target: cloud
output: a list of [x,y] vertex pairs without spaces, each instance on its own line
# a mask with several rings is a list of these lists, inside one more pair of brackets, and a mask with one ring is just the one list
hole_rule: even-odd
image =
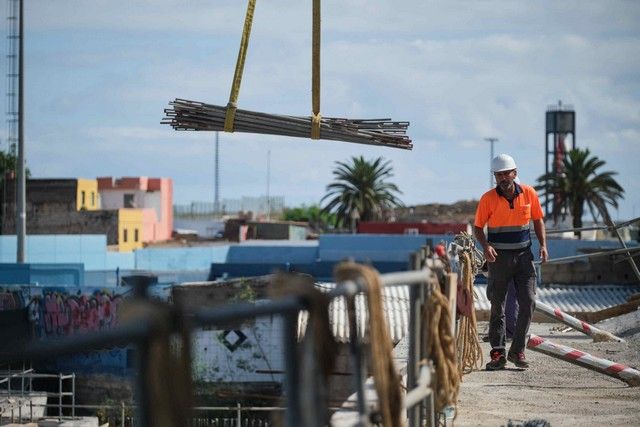
[[[634,159],[640,157],[640,2],[527,1],[407,1],[327,0],[323,3],[322,88],[322,115],[358,118],[385,117],[411,121],[409,132],[416,146],[412,152],[334,142],[240,134],[221,134],[221,176],[223,197],[263,194],[266,190],[266,156],[271,151],[271,193],[285,195],[288,203],[317,202],[322,196],[335,162],[358,154],[370,158],[382,156],[392,161],[405,203],[443,202],[476,197],[489,186],[486,169],[490,150],[484,137],[497,136],[496,150],[514,155],[522,165],[521,178],[530,183],[544,171],[544,116],[547,106],[560,100],[574,106],[577,116],[577,145],[591,148],[632,190],[640,179]],[[247,3],[234,0],[91,0],[36,0],[26,3],[26,125],[28,164],[35,176],[149,175],[174,177],[176,198],[183,203],[213,196],[213,133],[177,132],[159,123],[169,100],[179,97],[226,105]],[[306,116],[311,112],[311,2],[292,0],[258,1],[239,101],[241,109]],[[628,191],[621,212],[630,217],[635,205],[640,212],[640,191]]]

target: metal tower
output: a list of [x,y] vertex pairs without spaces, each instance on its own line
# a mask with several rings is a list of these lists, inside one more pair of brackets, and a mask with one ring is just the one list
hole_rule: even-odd
[[18,24],[19,0],[7,0],[7,69],[6,73],[7,81],[7,90],[6,94],[7,106],[6,114],[8,150],[12,155],[16,156],[16,148],[18,141],[18,117],[19,113],[18,108],[18,82],[19,72],[18,67],[19,29]]
[[[572,106],[568,105],[563,105],[560,100],[557,105],[553,105],[548,107],[546,114],[545,149],[545,170],[546,174],[552,173],[557,176],[561,176],[564,172],[564,164],[563,162],[567,152],[567,139],[570,138],[571,149],[575,149],[576,144],[575,125],[575,113]],[[565,215],[566,213],[561,211],[562,200],[561,199],[562,195],[558,193],[550,197],[549,192],[550,181],[545,182],[546,188],[545,213],[547,218],[552,215],[554,222],[557,222],[560,215]]]

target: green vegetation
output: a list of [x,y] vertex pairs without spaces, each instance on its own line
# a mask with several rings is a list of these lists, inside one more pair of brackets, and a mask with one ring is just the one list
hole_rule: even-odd
[[[584,212],[584,205],[586,204],[594,220],[598,222],[598,213],[605,224],[610,224],[610,218],[607,208],[607,204],[617,208],[619,199],[623,199],[624,190],[613,177],[618,173],[611,171],[600,172],[600,168],[604,166],[606,162],[591,154],[589,149],[576,149],[568,152],[564,160],[564,172],[561,176],[557,176],[552,173],[543,175],[538,178],[536,188],[548,201],[554,198],[559,201],[555,208],[554,217],[559,217],[563,212],[569,212],[573,218],[573,228],[582,228],[582,219]],[[549,183],[548,190],[544,184]]]
[[305,206],[304,203],[301,207],[287,208],[283,211],[282,219],[286,221],[307,222],[311,228],[317,231],[322,231],[326,230],[330,227],[328,226],[336,223],[336,215],[332,213],[323,211],[318,205]]
[[393,170],[389,162],[380,157],[370,161],[360,157],[352,157],[350,163],[336,162],[337,166],[333,172],[335,180],[326,187],[327,193],[321,201],[328,200],[321,210],[335,215],[335,224],[339,227],[354,226],[357,219],[364,221],[381,220],[388,211],[395,207],[403,207],[402,202],[397,198],[397,194],[403,194],[396,185],[387,180],[393,176]]

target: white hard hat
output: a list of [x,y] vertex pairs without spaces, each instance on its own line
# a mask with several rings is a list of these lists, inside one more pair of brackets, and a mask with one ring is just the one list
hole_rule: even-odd
[[516,164],[513,158],[506,154],[500,154],[493,158],[491,162],[491,171],[495,173],[495,172],[499,172],[508,170],[512,170],[517,168]]

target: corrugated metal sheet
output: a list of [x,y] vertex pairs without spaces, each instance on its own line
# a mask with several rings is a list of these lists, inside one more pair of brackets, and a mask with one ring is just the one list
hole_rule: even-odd
[[[566,312],[593,312],[626,302],[626,298],[632,294],[640,292],[640,286],[610,285],[553,285],[537,288],[537,297],[540,301]],[[405,336],[408,330],[409,298],[409,286],[396,286],[394,287],[384,287],[383,292],[385,317],[390,329],[392,342],[398,342]],[[347,314],[344,298],[337,298],[330,305],[330,321],[333,334],[338,342],[345,343],[349,341],[349,331]],[[356,311],[359,337],[361,338],[368,318],[364,297],[359,295],[356,299]],[[486,296],[486,284],[475,284],[476,294],[475,307],[479,310],[490,310],[490,304]],[[306,328],[308,318],[306,312],[300,314],[299,323],[299,330],[301,334]],[[335,283],[319,283],[315,285],[324,292],[335,288]]]
[[[537,288],[537,292],[536,296],[538,300],[562,311],[567,312],[592,312],[597,311],[626,302],[626,298],[632,294],[640,292],[640,286],[616,285],[552,285]],[[490,303],[486,296],[487,284],[475,284],[476,293],[475,308],[481,310],[490,310]]]
[[[408,329],[409,297],[409,286],[392,286],[383,288],[383,304],[386,321],[390,329],[392,342],[396,342],[400,341]],[[329,309],[330,315],[329,317],[332,329],[332,333],[338,342],[345,343],[349,341],[349,329],[345,299],[342,296],[333,300],[330,304]],[[364,326],[368,323],[368,312],[365,299],[361,294],[355,297],[356,311],[356,318],[358,326],[358,332],[359,338],[363,338],[363,333],[368,329]],[[299,321],[299,330],[301,333],[306,330],[307,321],[308,317],[306,312],[300,314]],[[321,290],[327,292],[335,288],[335,283],[319,283],[315,285]]]

